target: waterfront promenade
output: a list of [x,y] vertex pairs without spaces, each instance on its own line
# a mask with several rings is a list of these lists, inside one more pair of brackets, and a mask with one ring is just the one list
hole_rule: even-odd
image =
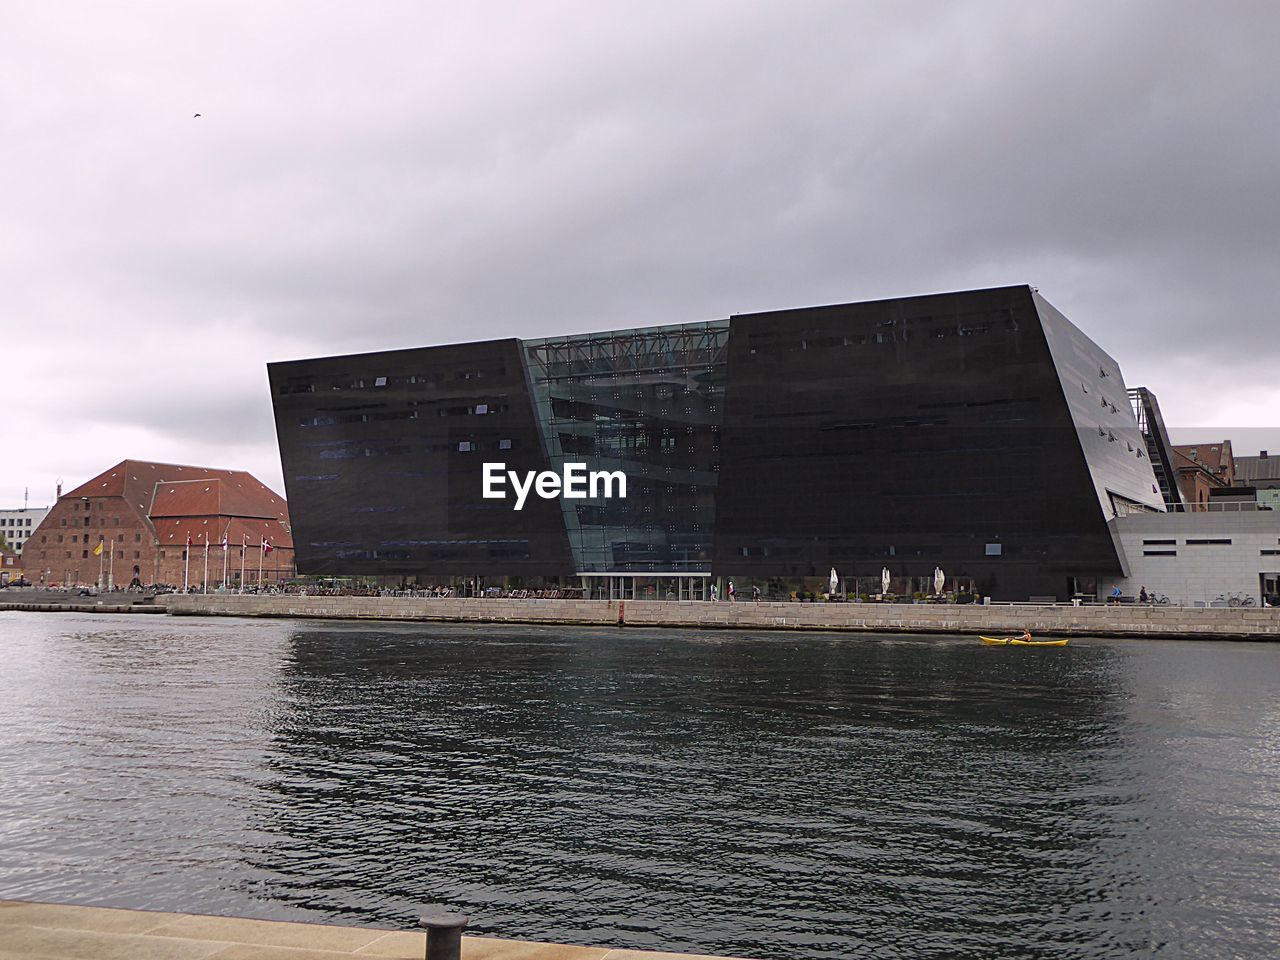
[[[0,960],[61,960],[65,958],[95,958],[113,960],[331,960],[366,957],[384,960],[421,960],[425,953],[425,932],[250,919],[0,900]],[[726,960],[692,955],[532,942],[482,937],[463,937],[462,960]]]
[[1028,627],[1035,634],[1058,636],[1147,637],[1214,639],[1280,639],[1280,608],[1198,608],[1126,605],[989,605],[759,602],[544,600],[437,598],[423,599],[338,596],[262,595],[170,595],[156,598],[172,614],[178,615],[581,625],[618,625],[712,629],[781,630],[1005,635]]

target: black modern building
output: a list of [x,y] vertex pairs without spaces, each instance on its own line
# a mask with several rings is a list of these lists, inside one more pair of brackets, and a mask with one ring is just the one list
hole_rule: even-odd
[[[300,573],[438,582],[467,577],[499,582],[579,584],[582,578],[664,578],[683,594],[709,577],[792,583],[838,571],[842,579],[878,576],[925,578],[937,567],[993,596],[1011,599],[1089,592],[1094,578],[1121,573],[1122,560],[1106,523],[1119,511],[1166,508],[1118,364],[1027,285],[746,315],[724,320],[534,340],[509,339],[270,364],[269,373]],[[486,462],[519,473],[562,470],[567,463],[626,474],[627,497],[543,498],[531,493],[523,505],[482,496]]]

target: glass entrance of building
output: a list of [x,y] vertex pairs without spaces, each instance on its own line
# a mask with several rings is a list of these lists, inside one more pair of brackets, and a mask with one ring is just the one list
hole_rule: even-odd
[[584,598],[602,600],[707,600],[710,594],[710,574],[660,573],[648,574],[580,573]]

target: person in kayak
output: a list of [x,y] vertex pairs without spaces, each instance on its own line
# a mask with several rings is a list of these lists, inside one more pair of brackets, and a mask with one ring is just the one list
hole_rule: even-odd
[[1024,631],[1022,636],[1018,639],[1028,642],[1032,642],[1032,635],[1029,630],[1030,629],[1024,627]]

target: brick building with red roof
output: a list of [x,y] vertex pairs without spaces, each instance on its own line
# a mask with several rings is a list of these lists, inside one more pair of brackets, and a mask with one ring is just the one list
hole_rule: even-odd
[[247,472],[127,460],[61,496],[31,537],[23,554],[27,579],[49,585],[103,584],[125,587],[132,582],[234,588],[244,585],[272,584],[294,576],[294,552],[286,501]]
[[1207,511],[1213,489],[1229,487],[1221,476],[1203,462],[1192,458],[1183,452],[1183,448],[1175,446],[1173,450],[1174,467],[1176,472],[1176,481],[1185,501],[1196,512]]

